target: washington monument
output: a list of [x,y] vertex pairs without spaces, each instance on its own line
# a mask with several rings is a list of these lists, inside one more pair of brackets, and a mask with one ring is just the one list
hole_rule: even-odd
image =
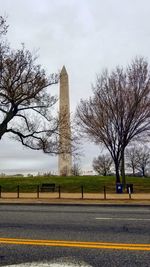
[[70,119],[70,113],[69,94],[69,86],[68,75],[65,66],[63,66],[63,67],[60,74],[60,88],[59,107],[59,118],[60,122],[59,133],[60,137],[59,139],[60,151],[58,163],[58,167],[59,175],[62,176],[67,176],[71,175],[72,164],[71,147],[71,138]]

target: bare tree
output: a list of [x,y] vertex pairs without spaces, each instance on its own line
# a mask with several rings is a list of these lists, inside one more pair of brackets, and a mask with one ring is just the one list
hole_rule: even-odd
[[146,175],[147,168],[150,167],[150,149],[148,147],[144,146],[145,147],[139,147],[141,148],[137,149],[136,153],[137,157],[137,169],[141,172],[143,177],[147,176]]
[[143,177],[147,176],[146,175],[147,168],[150,166],[150,153],[149,148],[145,146],[146,147],[141,148],[140,147],[138,152],[137,150],[137,160],[138,164],[137,165],[137,169],[141,172]]
[[142,175],[144,178],[146,175],[146,171],[147,169],[150,165],[150,151],[148,147],[144,146],[145,147],[140,146],[136,147],[135,145],[134,147],[132,147],[126,151],[127,162],[127,166],[131,168],[132,168],[133,175],[135,175],[135,171],[139,171]]
[[97,77],[96,85],[93,88],[93,96],[86,100],[81,100],[81,101],[77,108],[77,122],[85,135],[97,145],[104,144],[109,151],[115,164],[116,176],[116,182],[120,182],[119,166],[122,161],[122,176],[123,182],[125,185],[124,162],[124,152],[127,145],[133,140],[137,138],[147,138],[150,131],[150,75],[147,62],[142,58],[136,58],[124,71],[123,68],[118,67],[112,72],[110,74],[106,71],[101,75]]
[[97,157],[99,158],[94,158],[93,163],[93,168],[98,174],[102,174],[104,176],[108,175],[110,173],[110,169],[112,164],[112,158],[107,154],[105,155],[101,155]]
[[126,154],[125,152],[126,157],[127,163],[126,162],[127,167],[132,169],[132,173],[134,177],[135,176],[135,172],[137,169],[138,164],[137,153],[137,148],[136,146],[132,146],[134,147],[130,147],[129,149],[126,149]]
[[81,174],[81,170],[80,163],[76,160],[77,161],[74,160],[72,167],[72,175],[77,176],[79,176]]
[[59,78],[58,75],[54,74],[47,76],[44,69],[42,69],[40,65],[36,65],[36,58],[27,50],[23,47],[19,50],[16,51],[12,50],[8,47],[1,46],[0,49],[0,140],[5,133],[13,135],[15,139],[19,141],[27,147],[37,150],[41,149],[47,153],[58,153],[59,149],[58,144],[58,131],[59,121],[56,116],[52,117],[53,107],[58,99],[50,95],[49,90],[51,86],[57,83]]

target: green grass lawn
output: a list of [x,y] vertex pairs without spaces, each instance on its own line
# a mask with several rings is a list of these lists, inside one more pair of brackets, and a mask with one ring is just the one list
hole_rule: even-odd
[[[104,188],[105,185],[106,187],[106,191],[109,192],[115,192],[115,177],[113,176],[106,176],[108,177],[100,176],[87,176],[59,177],[55,176],[49,177],[41,177],[37,176],[39,177],[8,177],[0,178],[0,185],[2,189],[2,192],[13,192],[17,191],[17,187],[19,184],[20,192],[37,192],[37,188],[38,184],[39,186],[43,183],[55,183],[56,185],[61,187],[61,191],[64,192],[81,192],[81,186],[83,186],[84,190],[84,192],[103,192]],[[150,178],[134,177],[127,177],[126,179],[127,183],[133,183],[134,191],[135,192],[147,193],[149,192],[150,194]]]

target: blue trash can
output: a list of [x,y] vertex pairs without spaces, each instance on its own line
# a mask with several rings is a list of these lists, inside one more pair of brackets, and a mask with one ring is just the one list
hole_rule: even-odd
[[123,185],[121,183],[117,183],[116,186],[116,193],[123,193]]

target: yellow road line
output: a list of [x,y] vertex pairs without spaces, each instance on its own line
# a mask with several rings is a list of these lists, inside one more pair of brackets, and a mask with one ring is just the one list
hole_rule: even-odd
[[66,243],[71,244],[87,244],[92,245],[90,244],[95,245],[95,244],[100,245],[109,245],[126,246],[135,246],[142,247],[140,246],[146,247],[150,247],[150,244],[139,244],[135,243],[137,244],[125,243],[120,243],[104,242],[90,242],[76,241],[60,240],[56,240],[36,239],[37,240],[33,239],[17,238],[0,238],[0,242],[3,241],[7,240],[10,241],[17,241],[28,242],[26,241],[30,242],[41,243],[39,242],[44,243],[58,243],[62,244]]
[[49,240],[41,240],[23,239],[5,238],[0,238],[0,243],[6,244],[25,245],[47,246],[68,247],[85,248],[105,249],[109,249],[126,250],[135,250],[150,251],[150,244],[132,244],[126,243],[128,244],[122,243],[115,243],[107,242],[109,243],[103,242],[83,242],[75,241]]

